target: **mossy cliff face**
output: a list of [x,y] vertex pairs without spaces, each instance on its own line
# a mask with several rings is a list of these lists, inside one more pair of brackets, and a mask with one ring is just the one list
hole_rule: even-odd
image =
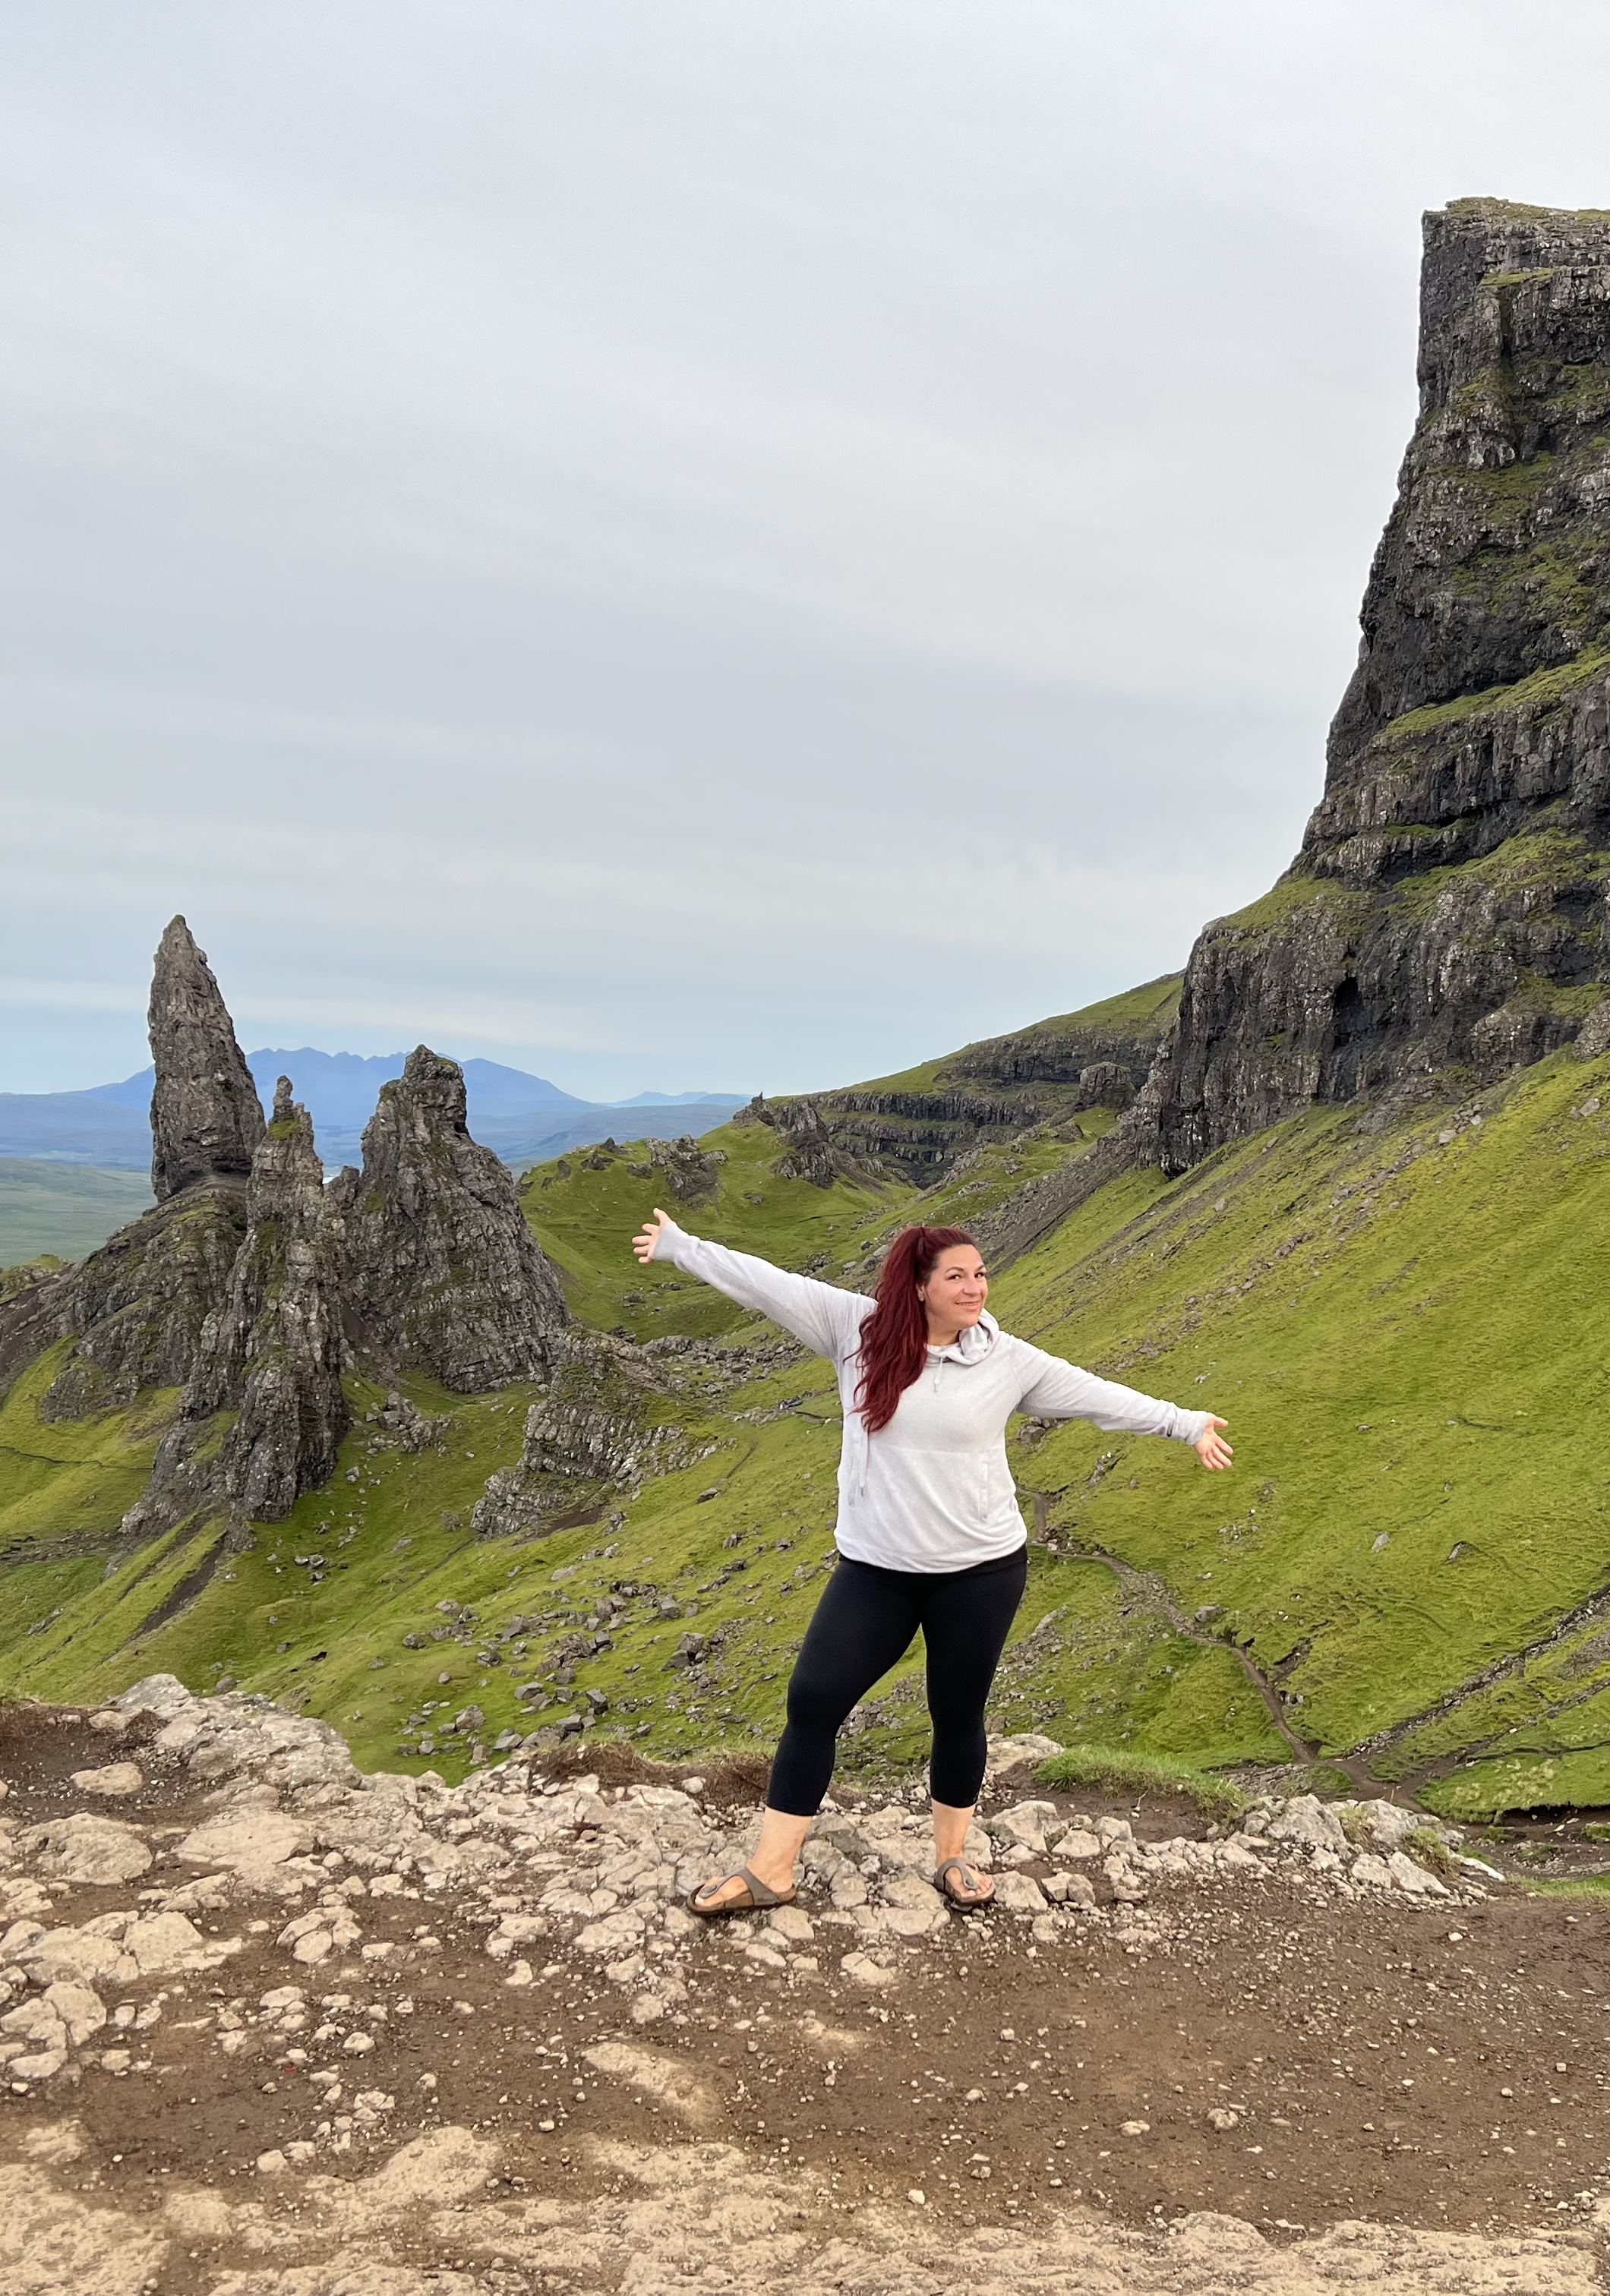
[[1360,659],[1330,732],[1326,786],[1291,872],[1263,902],[1207,928],[1194,950],[1162,1079],[1158,1160],[1173,1171],[1311,1103],[1425,1093],[1433,1079],[1481,1086],[1571,1041],[1610,985],[1610,217],[1469,201],[1426,217],[1421,309],[1420,414],[1363,602]]

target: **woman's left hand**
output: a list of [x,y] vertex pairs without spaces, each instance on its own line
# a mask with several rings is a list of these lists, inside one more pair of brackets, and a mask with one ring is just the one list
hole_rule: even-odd
[[1230,1467],[1233,1457],[1233,1447],[1217,1431],[1228,1426],[1228,1421],[1209,1413],[1207,1426],[1194,1446],[1203,1466],[1211,1470],[1221,1470]]
[[646,1266],[654,1259],[664,1229],[672,1224],[669,1214],[656,1206],[653,1218],[632,1241],[632,1249],[641,1262]]

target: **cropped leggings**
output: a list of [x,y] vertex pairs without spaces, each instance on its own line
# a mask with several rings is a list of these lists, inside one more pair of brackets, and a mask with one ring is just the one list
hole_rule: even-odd
[[767,1806],[798,1817],[815,1816],[831,1780],[838,1732],[854,1707],[907,1651],[920,1628],[925,1644],[927,1702],[933,1728],[930,1780],[934,1800],[957,1808],[972,1807],[982,1785],[986,1760],[985,1707],[998,1663],[1027,1581],[1027,1545],[1010,1554],[948,1574],[899,1571],[840,1557],[808,1628],[787,1691],[787,1722],[771,1768]]

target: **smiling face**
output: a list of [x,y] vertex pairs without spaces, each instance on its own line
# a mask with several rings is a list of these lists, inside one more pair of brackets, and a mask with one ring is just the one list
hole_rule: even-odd
[[987,1303],[989,1286],[983,1259],[974,1245],[965,1244],[943,1248],[927,1275],[918,1283],[918,1295],[927,1313],[931,1342],[947,1345],[963,1332],[977,1324]]

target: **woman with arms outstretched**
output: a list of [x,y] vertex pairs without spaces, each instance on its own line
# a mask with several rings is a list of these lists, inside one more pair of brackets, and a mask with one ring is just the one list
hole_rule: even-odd
[[962,1856],[986,1767],[985,1707],[997,1666],[1027,1579],[1027,1540],[1004,1442],[1012,1413],[1088,1419],[1105,1430],[1163,1435],[1192,1444],[1207,1469],[1228,1468],[1233,1455],[1214,1414],[1183,1409],[1097,1377],[1005,1332],[986,1311],[989,1280],[976,1244],[960,1228],[914,1226],[900,1231],[887,1252],[874,1298],[837,1289],[686,1234],[659,1209],[632,1244],[640,1261],[664,1259],[774,1320],[835,1365],[845,1418],[835,1535],[839,1558],[808,1629],[788,1687],[787,1722],[772,1767],[758,1846],[748,1867],[705,1883],[687,1902],[706,1919],[789,1902],[799,1853],[831,1780],[838,1731],[853,1709],[923,1632],[932,1738],[931,1770],[937,1887],[959,1907],[987,1903],[995,1885]]

